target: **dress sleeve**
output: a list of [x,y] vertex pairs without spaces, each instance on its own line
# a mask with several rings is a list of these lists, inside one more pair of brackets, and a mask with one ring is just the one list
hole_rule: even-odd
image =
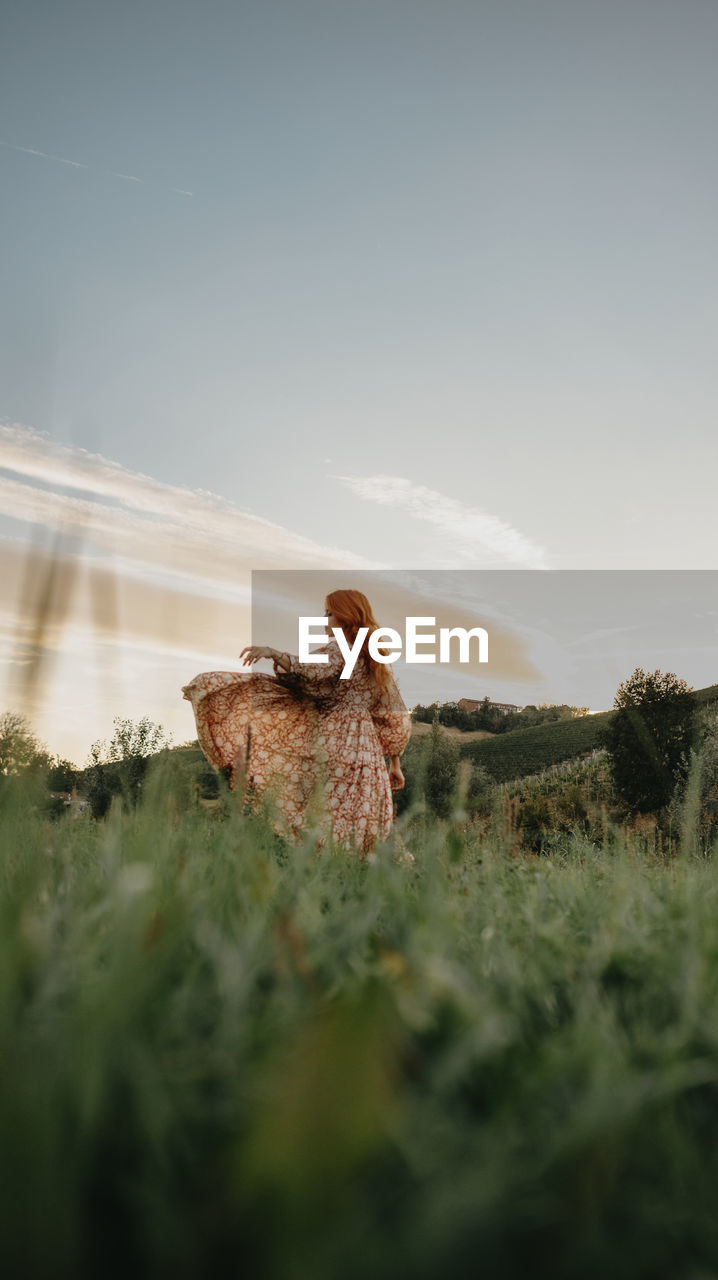
[[340,679],[344,664],[344,658],[336,641],[333,638],[315,652],[319,654],[326,654],[329,661],[324,663],[301,662],[296,655],[286,654],[290,664],[288,673],[277,668],[276,680],[310,697],[319,700],[332,696]]
[[406,747],[411,734],[411,721],[409,713],[397,686],[393,673],[389,671],[390,678],[387,685],[379,687],[371,708],[371,712],[384,753],[389,756],[400,755]]

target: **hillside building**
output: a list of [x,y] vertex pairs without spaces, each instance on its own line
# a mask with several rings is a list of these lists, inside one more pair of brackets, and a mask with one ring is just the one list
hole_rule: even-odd
[[[469,713],[478,711],[482,705],[482,700],[463,698],[458,701],[457,705],[460,709]],[[523,708],[517,705],[494,702],[489,699],[488,704],[489,708],[496,710],[504,714],[515,712],[520,712]]]

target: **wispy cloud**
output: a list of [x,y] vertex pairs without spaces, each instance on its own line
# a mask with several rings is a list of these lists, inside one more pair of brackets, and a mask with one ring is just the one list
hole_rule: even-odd
[[14,519],[71,533],[101,553],[197,581],[198,591],[205,581],[215,584],[234,585],[253,568],[367,568],[372,563],[343,549],[323,545],[240,509],[234,504],[210,492],[175,486],[126,469],[106,457],[56,443],[28,427],[3,424],[0,428],[0,511]]
[[461,565],[486,566],[489,558],[505,566],[512,565],[534,569],[549,568],[545,550],[505,521],[478,508],[468,506],[440,492],[413,482],[407,478],[380,474],[367,477],[334,476],[359,497],[367,501],[405,511],[414,519],[430,524],[440,531],[453,555]]
[[[146,180],[137,176],[107,169],[63,157],[34,148],[26,147],[11,143],[0,139],[0,145],[4,148],[78,169],[88,170],[129,182],[147,185]],[[191,197],[194,193],[188,190],[172,187],[167,188],[177,194]]]

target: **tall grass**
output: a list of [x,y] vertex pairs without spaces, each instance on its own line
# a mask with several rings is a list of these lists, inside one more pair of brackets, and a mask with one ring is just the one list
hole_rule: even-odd
[[18,784],[0,792],[0,1247],[6,1274],[38,1277],[238,1275],[286,1280],[464,1276],[698,1277],[718,1270],[718,1230],[713,1193],[718,1173],[718,867],[716,858],[646,856],[617,829],[608,852],[574,835],[553,858],[512,857],[500,829],[481,839],[470,825],[406,817],[402,832],[417,861],[407,866],[382,847],[372,863],[306,844],[290,849],[225,793],[219,813],[181,811],[170,775],[156,768],[137,811],[115,806],[103,824],[86,817],[48,822]]

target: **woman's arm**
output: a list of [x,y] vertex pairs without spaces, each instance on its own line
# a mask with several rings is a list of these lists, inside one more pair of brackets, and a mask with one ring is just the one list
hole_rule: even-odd
[[409,713],[398,689],[393,675],[390,671],[388,683],[377,687],[371,711],[383,752],[391,758],[390,774],[396,762],[397,777],[402,776],[399,759],[409,740],[411,729],[411,722]]
[[401,767],[399,755],[393,755],[390,760],[389,775],[390,783],[392,790],[399,790],[403,788],[405,784],[405,779]]
[[248,646],[241,652],[240,656],[248,666],[261,659],[271,659],[275,667],[275,671],[278,667],[288,673],[290,667],[289,655],[267,646]]
[[332,639],[316,652],[325,656],[326,662],[301,662],[297,656],[287,653],[283,653],[266,646],[248,646],[240,655],[250,665],[262,658],[270,658],[273,662],[279,679],[288,680],[303,690],[310,696],[319,700],[332,695],[344,667],[344,659],[336,640]]

